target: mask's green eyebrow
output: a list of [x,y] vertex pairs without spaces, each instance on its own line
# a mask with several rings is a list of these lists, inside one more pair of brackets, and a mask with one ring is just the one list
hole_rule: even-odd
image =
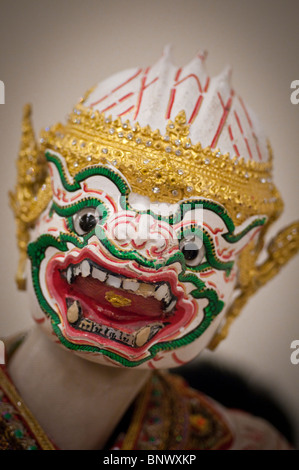
[[[203,199],[191,199],[180,203],[176,212],[168,216],[162,216],[150,210],[139,210],[138,214],[149,214],[154,218],[168,223],[171,225],[175,225],[180,223],[188,212],[198,209],[211,211],[221,218],[227,228],[227,232],[221,236],[229,243],[234,243],[238,241],[255,227],[264,225],[267,219],[266,217],[262,217],[255,220],[240,232],[235,234],[235,226],[233,221],[227,212],[225,208],[216,202]],[[136,211],[130,204],[128,200],[128,195],[120,197],[121,207],[125,210],[129,210]]]
[[81,183],[88,178],[94,176],[103,176],[114,182],[118,189],[122,195],[128,194],[129,188],[127,184],[121,176],[110,168],[102,166],[90,166],[78,172],[74,177],[72,182],[70,182],[67,175],[64,167],[59,157],[55,154],[50,151],[46,151],[45,154],[47,161],[53,163],[56,167],[60,177],[61,182],[64,188],[69,192],[74,192],[81,189]]
[[82,209],[89,207],[99,208],[102,216],[106,218],[109,212],[104,203],[96,198],[84,198],[77,202],[66,206],[61,206],[54,201],[52,204],[50,211],[50,217],[54,211],[60,216],[63,217],[70,217]]

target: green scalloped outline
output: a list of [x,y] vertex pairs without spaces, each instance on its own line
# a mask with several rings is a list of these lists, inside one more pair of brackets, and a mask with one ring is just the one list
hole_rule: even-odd
[[[204,319],[193,331],[176,340],[162,342],[155,344],[148,349],[148,355],[144,358],[137,361],[131,361],[118,354],[96,346],[80,345],[73,344],[64,337],[59,327],[59,316],[47,302],[42,292],[39,281],[39,273],[40,265],[44,258],[46,250],[51,246],[63,252],[68,251],[67,242],[71,243],[81,250],[95,231],[95,229],[81,240],[74,234],[61,233],[57,238],[52,235],[46,234],[41,235],[35,242],[31,242],[28,246],[28,255],[31,260],[33,284],[38,301],[43,311],[51,320],[53,329],[60,341],[69,349],[103,354],[122,365],[126,367],[136,367],[147,361],[153,359],[158,352],[176,349],[189,344],[199,337],[208,327],[217,315],[222,311],[224,303],[213,289],[206,288],[205,283],[192,272],[186,273],[186,266],[183,254],[179,252],[171,256],[166,263],[156,263],[145,258],[135,250],[124,252],[119,251],[106,237],[101,226],[102,236],[101,241],[107,250],[119,259],[128,259],[133,260],[144,266],[150,267],[157,270],[164,266],[179,262],[182,268],[181,272],[178,276],[179,281],[193,283],[196,288],[190,293],[195,299],[206,298],[210,302],[204,309]],[[60,160],[56,155],[46,152],[47,160],[55,164],[57,168],[63,185],[66,190],[72,192],[81,188],[80,183],[90,176],[99,175],[105,176],[116,184],[122,196],[121,203],[123,209],[136,212],[129,204],[128,199],[130,188],[120,175],[108,168],[101,166],[94,166],[88,167],[76,174],[71,184],[67,179],[64,168]],[[239,234],[234,234],[235,226],[225,208],[214,202],[202,199],[192,200],[182,202],[178,211],[170,217],[164,217],[148,211],[139,211],[140,214],[147,213],[159,220],[163,220],[173,224],[178,223],[184,215],[184,206],[187,202],[191,205],[187,210],[192,210],[195,206],[201,204],[203,208],[212,211],[221,217],[227,228],[228,232],[222,236],[230,243],[235,243],[253,228],[265,224],[266,218],[258,219],[254,221]],[[188,268],[189,271],[199,272],[211,266],[225,271],[229,274],[233,266],[232,262],[222,263],[215,255],[215,251],[211,239],[207,233],[197,228],[207,248],[207,263],[203,264],[201,268]],[[55,203],[52,207],[58,214],[63,212],[63,208]],[[102,203],[95,198],[85,198],[85,204],[93,204],[89,201]],[[70,210],[73,215],[76,204],[74,204]]]
[[[86,351],[103,354],[122,365],[128,367],[136,367],[149,360],[153,359],[158,352],[173,350],[191,343],[203,333],[213,320],[220,312],[225,304],[219,299],[216,292],[211,289],[206,289],[204,282],[199,279],[193,274],[185,274],[183,268],[178,277],[181,282],[193,282],[195,289],[191,293],[194,298],[208,298],[209,304],[204,310],[205,317],[201,324],[191,332],[176,340],[158,343],[150,347],[148,350],[149,355],[144,358],[137,361],[131,361],[116,353],[96,346],[80,345],[73,344],[64,337],[59,327],[60,322],[58,314],[53,310],[46,300],[40,287],[39,276],[40,265],[44,258],[47,248],[53,247],[62,252],[68,251],[67,242],[72,242],[77,248],[83,248],[86,244],[84,241],[80,243],[77,238],[69,234],[62,233],[57,238],[52,235],[46,234],[40,236],[35,242],[31,242],[28,246],[28,254],[31,261],[33,286],[39,303],[46,316],[51,319],[52,327],[60,342],[69,349],[79,351]],[[168,259],[167,265],[178,262],[182,265],[184,257],[182,253],[178,252]]]

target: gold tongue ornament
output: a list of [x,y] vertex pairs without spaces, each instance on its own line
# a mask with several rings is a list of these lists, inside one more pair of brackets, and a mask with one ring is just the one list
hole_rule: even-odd
[[114,307],[118,308],[123,307],[130,306],[132,302],[131,300],[125,297],[114,293],[115,292],[109,291],[105,293],[105,299]]

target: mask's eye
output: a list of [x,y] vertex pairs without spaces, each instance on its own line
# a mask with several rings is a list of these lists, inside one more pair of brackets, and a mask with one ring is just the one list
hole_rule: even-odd
[[73,217],[73,224],[74,228],[78,235],[84,235],[92,230],[97,224],[101,218],[101,215],[98,210],[94,207],[87,207],[77,212]]
[[180,244],[180,248],[185,258],[187,266],[191,266],[193,267],[199,265],[203,260],[205,256],[205,248],[202,239],[196,236],[192,236],[182,240]]

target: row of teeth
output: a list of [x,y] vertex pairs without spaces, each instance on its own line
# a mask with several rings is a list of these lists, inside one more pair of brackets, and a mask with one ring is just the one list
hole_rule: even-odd
[[124,332],[109,326],[99,324],[82,316],[82,310],[79,301],[75,300],[76,301],[68,301],[67,318],[74,328],[90,332],[97,334],[110,340],[116,341],[132,347],[142,347],[155,335],[163,328],[163,323],[153,323],[153,324],[144,326],[132,333]]
[[169,285],[166,283],[155,284],[157,285],[137,281],[134,279],[124,278],[98,268],[88,260],[84,260],[79,264],[75,265],[71,265],[67,268],[66,275],[67,282],[70,284],[74,281],[76,277],[80,275],[84,277],[90,276],[102,282],[111,287],[123,289],[145,297],[149,297],[153,296],[156,300],[163,301],[165,307],[163,312],[168,313],[172,311],[176,304],[176,299],[172,294]]

